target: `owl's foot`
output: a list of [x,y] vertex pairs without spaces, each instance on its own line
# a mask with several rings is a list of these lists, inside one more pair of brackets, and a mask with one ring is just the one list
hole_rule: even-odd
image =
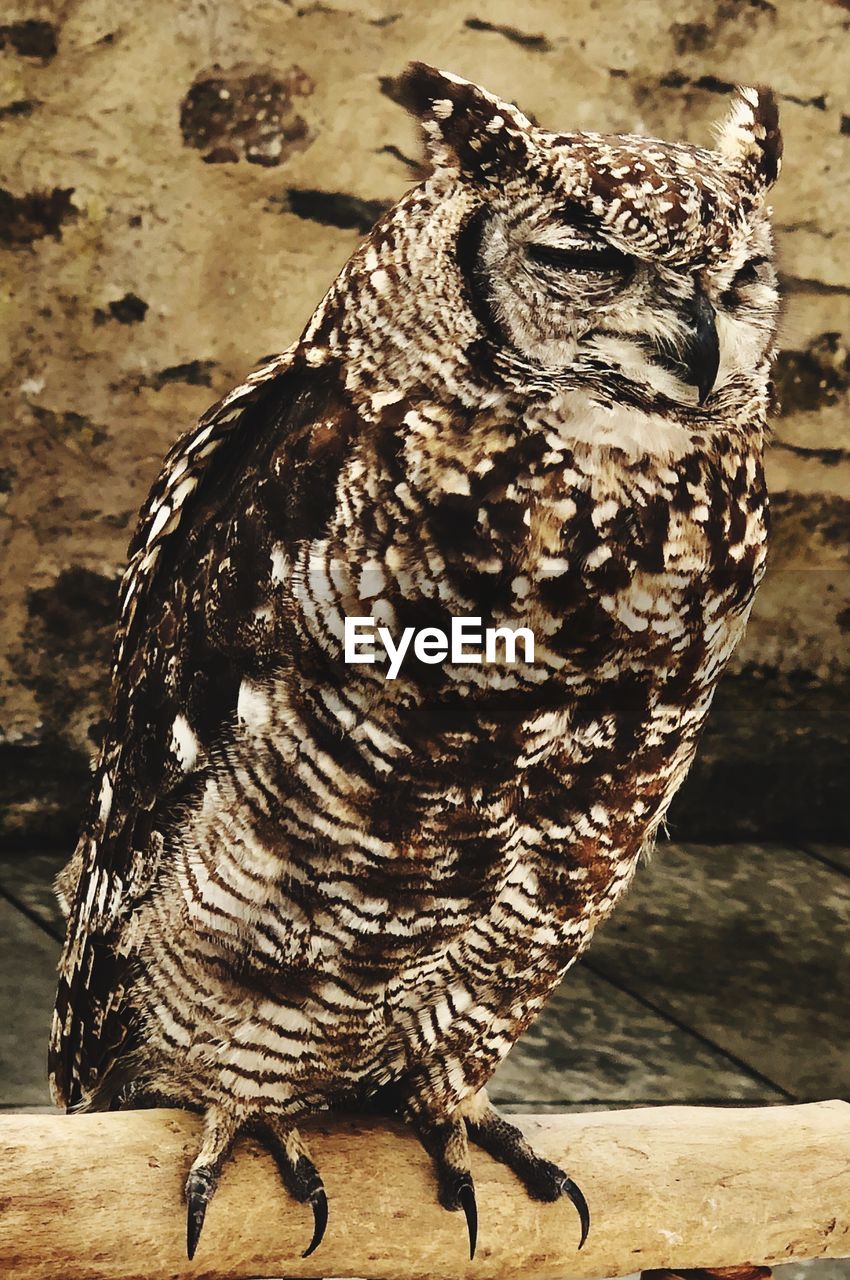
[[469,1138],[494,1158],[509,1167],[521,1181],[532,1198],[543,1202],[553,1202],[564,1196],[569,1198],[578,1212],[581,1228],[579,1250],[585,1242],[590,1228],[590,1213],[584,1196],[577,1184],[555,1164],[536,1154],[519,1128],[500,1115],[490,1103],[485,1091],[481,1091],[459,1110],[465,1119]]
[[459,1118],[435,1118],[417,1114],[410,1117],[412,1125],[426,1150],[434,1161],[438,1183],[438,1197],[442,1206],[451,1211],[463,1210],[466,1219],[471,1260],[475,1257],[478,1229],[477,1206],[474,1184],[469,1165],[467,1134],[463,1120]]
[[266,1144],[276,1162],[282,1178],[291,1195],[301,1204],[310,1204],[314,1217],[313,1238],[301,1257],[307,1257],[317,1249],[324,1236],[328,1219],[328,1200],[321,1177],[298,1131],[288,1122],[279,1117],[267,1117],[264,1125]]
[[212,1107],[205,1115],[202,1147],[191,1167],[185,1186],[185,1196],[187,1204],[187,1253],[190,1261],[194,1258],[208,1207],[218,1185],[221,1169],[231,1151],[239,1131],[238,1118],[220,1108]]
[[286,1187],[299,1203],[310,1203],[314,1217],[314,1232],[310,1243],[302,1256],[307,1257],[318,1247],[324,1235],[328,1218],[328,1202],[321,1178],[297,1130],[288,1122],[279,1117],[240,1119],[217,1107],[212,1107],[206,1114],[202,1148],[191,1167],[185,1186],[187,1209],[187,1253],[190,1261],[194,1257],[209,1204],[217,1188],[222,1167],[229,1155],[237,1138],[243,1133],[250,1133],[262,1142],[274,1158]]

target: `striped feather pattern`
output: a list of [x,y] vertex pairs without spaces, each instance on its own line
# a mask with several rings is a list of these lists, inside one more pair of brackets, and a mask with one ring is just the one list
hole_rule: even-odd
[[[172,450],[142,514],[124,581],[110,723],[76,860],[51,1051],[55,1096],[69,1106],[107,1106],[129,1082],[188,1106],[283,1116],[385,1098],[405,1111],[450,1115],[481,1088],[627,887],[692,760],[718,679],[742,632],[765,561],[766,497],[761,463],[776,296],[757,150],[710,152],[633,139],[545,135],[481,98],[486,143],[469,151],[469,122],[455,135],[460,99],[451,81],[428,124],[438,170],[379,223],[344,269],[297,344],[215,407]],[[370,616],[391,629],[449,627],[453,615],[534,631],[535,660],[488,665],[406,663],[392,682],[385,666],[343,663],[345,617]],[[685,342],[697,272],[717,308],[719,378],[703,404],[687,381]],[[589,226],[635,260],[628,278],[588,279],[554,277],[565,234],[587,236]],[[513,258],[533,238],[559,247],[520,271]]]

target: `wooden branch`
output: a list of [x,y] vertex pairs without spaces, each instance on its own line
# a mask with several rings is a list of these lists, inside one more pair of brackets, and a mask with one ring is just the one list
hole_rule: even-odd
[[524,1117],[522,1122],[535,1146],[571,1172],[587,1196],[593,1218],[588,1244],[577,1254],[578,1218],[568,1201],[546,1206],[530,1202],[514,1176],[480,1152],[472,1151],[480,1218],[479,1252],[470,1265],[463,1219],[438,1207],[429,1160],[403,1126],[370,1118],[328,1118],[302,1126],[328,1190],[331,1214],[325,1242],[311,1259],[300,1258],[311,1234],[311,1211],[290,1200],[269,1157],[254,1143],[242,1142],[210,1208],[196,1260],[187,1263],[182,1185],[198,1144],[199,1118],[165,1110],[73,1116],[0,1115],[0,1274],[7,1280],[175,1280],[179,1277],[373,1277],[377,1280],[432,1280],[615,1276],[647,1268],[719,1267],[850,1256],[850,1104],[825,1102],[791,1107],[736,1109],[670,1107],[563,1116]]

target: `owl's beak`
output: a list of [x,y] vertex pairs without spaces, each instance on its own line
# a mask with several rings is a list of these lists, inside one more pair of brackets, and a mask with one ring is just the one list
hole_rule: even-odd
[[687,381],[698,388],[699,405],[703,404],[713,388],[719,368],[719,344],[715,320],[715,311],[698,280],[695,279],[694,295],[684,310],[689,332],[684,349],[681,354],[681,360],[688,372]]

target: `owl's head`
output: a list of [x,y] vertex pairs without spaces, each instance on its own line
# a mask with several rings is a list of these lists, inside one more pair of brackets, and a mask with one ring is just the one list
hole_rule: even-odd
[[702,404],[725,388],[748,387],[756,369],[765,373],[774,335],[778,302],[766,194],[779,173],[782,147],[774,96],[766,89],[739,89],[711,150],[638,136],[548,132],[534,126],[516,107],[498,100],[475,85],[422,64],[412,64],[401,80],[405,103],[422,121],[437,182],[447,182],[463,192],[465,212],[455,250],[470,306],[502,359],[569,373],[580,381],[611,387],[640,403]]

